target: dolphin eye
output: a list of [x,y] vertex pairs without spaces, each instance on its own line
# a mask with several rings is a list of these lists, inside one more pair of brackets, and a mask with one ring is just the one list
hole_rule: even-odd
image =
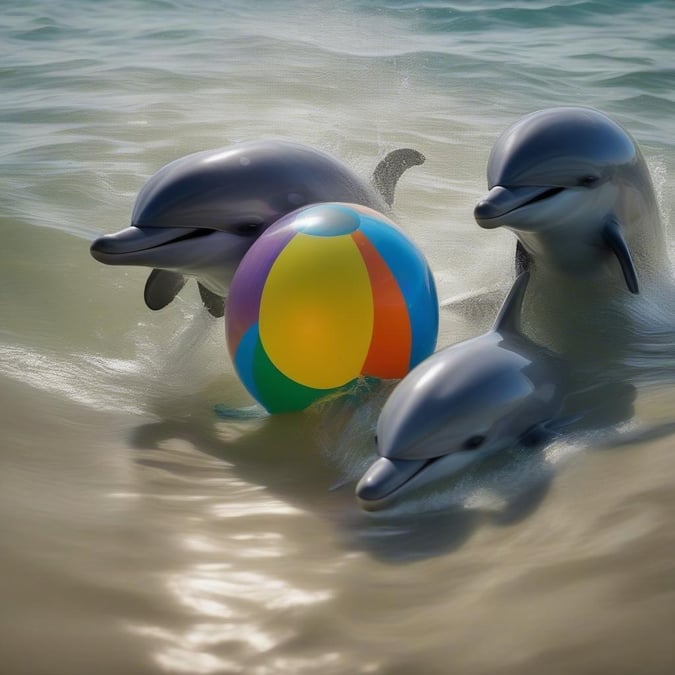
[[485,439],[485,435],[474,435],[465,441],[462,447],[463,450],[474,450],[480,447],[484,443]]
[[580,178],[577,184],[582,187],[591,187],[598,181],[598,177],[594,175],[587,175]]

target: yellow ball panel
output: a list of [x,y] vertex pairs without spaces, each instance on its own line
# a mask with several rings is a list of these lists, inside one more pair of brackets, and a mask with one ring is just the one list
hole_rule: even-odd
[[262,293],[259,320],[260,338],[266,352],[274,365],[288,377],[303,385],[320,389],[338,387],[358,377],[368,351],[373,331],[373,300],[368,272],[359,250],[350,235],[319,237],[298,233],[286,246],[271,268]]

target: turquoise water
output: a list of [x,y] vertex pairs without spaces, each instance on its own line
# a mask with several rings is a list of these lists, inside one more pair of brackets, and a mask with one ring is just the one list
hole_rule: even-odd
[[[675,559],[672,436],[608,432],[554,442],[540,462],[517,454],[375,517],[360,513],[352,497],[354,480],[371,458],[372,425],[385,394],[374,395],[362,406],[334,404],[302,415],[269,418],[252,406],[227,357],[222,323],[204,315],[192,284],[164,311],[152,313],[143,304],[144,269],[103,267],[88,255],[92,238],[127,226],[135,197],[145,180],[166,162],[191,152],[256,138],[286,138],[316,146],[346,161],[365,177],[387,151],[408,145],[426,154],[427,162],[402,176],[394,216],[428,257],[444,301],[503,291],[512,274],[513,239],[508,233],[478,230],[471,213],[485,189],[485,165],[498,132],[527,112],[557,104],[581,104],[600,108],[626,127],[640,143],[652,173],[671,243],[675,210],[675,7],[672,0],[569,2],[544,1],[234,2],[230,1],[3,2],[0,26],[0,399],[1,671],[9,673],[410,673],[672,673]],[[675,421],[675,383],[666,377],[638,394],[634,427],[658,429]],[[490,323],[490,312],[442,315],[441,345],[477,334]]]

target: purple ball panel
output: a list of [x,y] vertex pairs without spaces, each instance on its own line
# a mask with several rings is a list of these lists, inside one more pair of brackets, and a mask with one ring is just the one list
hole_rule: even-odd
[[250,327],[258,321],[261,296],[269,271],[280,253],[296,232],[292,225],[295,216],[290,215],[284,217],[272,226],[256,240],[243,258],[237,269],[231,284],[226,307],[226,317],[227,339],[231,353],[235,352],[241,338]]

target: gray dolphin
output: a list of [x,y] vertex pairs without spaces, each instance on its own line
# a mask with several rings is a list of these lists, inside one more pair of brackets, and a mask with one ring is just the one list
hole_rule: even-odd
[[197,278],[202,299],[212,315],[221,316],[230,281],[240,260],[257,237],[281,216],[307,204],[335,201],[357,203],[382,211],[392,204],[395,186],[401,174],[410,166],[422,164],[426,158],[413,149],[398,149],[388,154],[377,166],[370,183],[364,181],[345,165],[326,153],[295,143],[279,141],[256,141],[192,154],[169,163],[150,178],[140,191],[132,212],[131,225],[117,233],[100,236],[91,245],[91,256],[105,264],[155,267],[146,284],[144,298],[149,309],[160,309],[170,303],[186,282],[185,275]]
[[377,423],[377,447],[381,457],[374,462],[357,484],[356,495],[361,506],[368,511],[383,508],[405,491],[453,473],[474,461],[519,442],[540,437],[553,423],[560,411],[565,387],[565,369],[557,356],[522,335],[520,323],[521,309],[530,273],[524,272],[517,278],[501,308],[491,331],[481,336],[446,348],[434,354],[415,368],[397,385],[384,405]]
[[600,282],[622,277],[629,291],[637,295],[643,280],[666,268],[665,236],[648,168],[636,143],[622,127],[597,110],[579,107],[559,107],[534,112],[515,123],[498,138],[489,157],[487,175],[489,192],[475,205],[475,220],[484,228],[505,227],[515,232],[519,241],[516,263],[518,272],[533,266],[538,270],[564,276]]

